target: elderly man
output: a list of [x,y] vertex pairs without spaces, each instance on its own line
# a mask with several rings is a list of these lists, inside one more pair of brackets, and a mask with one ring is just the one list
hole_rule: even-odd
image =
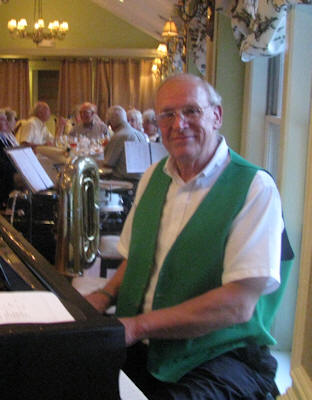
[[20,144],[25,144],[33,146],[39,145],[52,144],[54,141],[54,137],[48,129],[45,123],[49,120],[51,113],[49,106],[46,102],[40,101],[35,104],[32,115],[30,118],[22,123],[17,133],[17,139]]
[[[117,314],[124,325],[126,342],[129,347],[125,371],[147,395],[148,399],[249,399],[270,399],[278,393],[274,382],[276,362],[267,347],[276,342],[270,333],[270,326],[284,287],[293,255],[284,230],[280,199],[276,186],[269,174],[248,162],[228,148],[224,138],[218,133],[222,123],[221,98],[207,82],[188,74],[181,74],[168,79],[159,88],[156,99],[156,110],[164,144],[170,154],[169,158],[151,166],[141,179],[134,204],[125,223],[118,249],[125,258],[114,276],[100,292],[91,294],[87,298],[98,310],[103,311],[117,299]],[[280,249],[283,232],[283,255]]]
[[128,173],[126,166],[125,143],[127,141],[147,143],[143,134],[130,126],[127,120],[127,113],[120,105],[116,105],[109,108],[107,112],[107,122],[111,127],[114,132],[112,138],[105,148],[104,153],[104,166],[107,167],[112,168],[112,173],[111,177],[114,179],[138,181],[142,174]]
[[96,113],[96,107],[93,103],[85,102],[80,106],[79,110],[80,118],[80,122],[76,125],[72,129],[69,134],[72,136],[77,136],[84,135],[91,139],[100,139],[104,135],[108,135],[108,129],[105,123],[102,121],[100,119]]

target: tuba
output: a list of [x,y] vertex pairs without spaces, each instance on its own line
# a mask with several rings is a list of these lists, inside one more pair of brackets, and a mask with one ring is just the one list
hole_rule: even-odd
[[57,229],[56,260],[55,264],[58,271],[62,274],[70,276],[82,275],[84,269],[90,267],[97,257],[99,242],[100,231],[99,189],[99,175],[97,163],[91,157],[79,156],[68,160],[61,173],[58,186],[59,198]]

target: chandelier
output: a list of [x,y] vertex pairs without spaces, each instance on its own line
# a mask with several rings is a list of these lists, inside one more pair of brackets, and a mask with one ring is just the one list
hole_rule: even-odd
[[26,18],[21,18],[17,23],[17,19],[11,19],[8,23],[8,29],[13,36],[20,38],[28,38],[32,39],[34,43],[38,44],[44,40],[56,39],[60,40],[64,39],[69,29],[69,24],[65,21],[60,22],[57,20],[49,23],[46,29],[45,24],[42,14],[42,0],[34,0],[34,24],[32,28],[28,28],[28,24]]

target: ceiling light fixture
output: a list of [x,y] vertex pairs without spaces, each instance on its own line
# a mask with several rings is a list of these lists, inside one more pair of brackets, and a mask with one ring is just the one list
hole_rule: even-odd
[[57,20],[48,23],[48,28],[45,27],[45,23],[43,18],[42,7],[42,0],[34,0],[34,23],[33,27],[28,29],[28,24],[26,18],[21,18],[18,23],[16,19],[11,19],[8,23],[8,29],[13,36],[20,38],[29,38],[33,40],[33,42],[37,44],[45,40],[57,39],[60,40],[64,39],[69,29],[69,24],[65,21],[60,22]]

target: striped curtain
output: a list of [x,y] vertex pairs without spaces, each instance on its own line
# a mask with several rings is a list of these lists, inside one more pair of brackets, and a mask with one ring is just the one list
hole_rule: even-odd
[[59,81],[57,105],[57,110],[58,114],[64,117],[68,117],[77,105],[87,101],[92,103],[92,61],[88,59],[80,60],[63,60],[60,68]]

